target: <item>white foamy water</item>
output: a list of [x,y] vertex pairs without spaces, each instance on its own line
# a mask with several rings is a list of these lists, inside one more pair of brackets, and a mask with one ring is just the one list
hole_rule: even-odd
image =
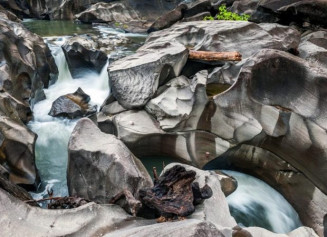
[[224,170],[224,172],[236,178],[238,182],[238,187],[234,193],[227,197],[231,212],[234,217],[240,226],[257,226],[262,227],[277,233],[287,233],[301,226],[302,226],[298,215],[294,209],[281,194],[261,180],[245,174],[233,171],[228,171]]

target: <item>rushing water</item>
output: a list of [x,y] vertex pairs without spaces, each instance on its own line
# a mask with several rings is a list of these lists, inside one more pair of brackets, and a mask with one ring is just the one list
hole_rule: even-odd
[[249,175],[233,171],[223,171],[237,179],[238,185],[236,191],[227,197],[231,213],[240,226],[259,226],[277,233],[287,233],[301,226],[302,225],[296,212],[291,205],[287,202],[283,196],[264,182]]
[[[33,194],[34,198],[38,199],[47,195],[47,190],[52,189],[55,196],[63,196],[68,195],[66,180],[66,174],[68,155],[67,148],[70,135],[77,121],[60,118],[54,118],[48,115],[53,101],[62,95],[76,91],[79,86],[91,97],[91,104],[100,106],[109,93],[107,68],[107,64],[100,74],[90,72],[77,79],[72,79],[61,46],[67,38],[75,34],[83,34],[87,33],[98,34],[105,38],[108,35],[113,35],[130,37],[133,43],[119,48],[109,56],[109,58],[123,55],[127,55],[133,52],[145,39],[144,35],[134,34],[127,34],[121,31],[99,25],[95,27],[88,25],[82,25],[71,22],[55,21],[50,21],[28,20],[23,22],[31,31],[44,37],[50,48],[54,57],[59,70],[59,74],[57,82],[45,90],[46,99],[36,104],[33,109],[34,119],[28,125],[38,136],[36,144],[36,164],[40,174],[42,182],[37,193]],[[232,214],[240,225],[247,226],[260,226],[278,233],[286,233],[301,225],[298,216],[294,210],[280,194],[263,182],[245,174],[229,171],[225,171],[229,174],[235,177],[238,181],[238,187],[236,191],[228,197],[228,200]],[[161,172],[163,162],[167,165],[175,160],[167,157],[144,157],[140,158],[148,170],[152,173],[152,167],[157,167],[158,174]]]

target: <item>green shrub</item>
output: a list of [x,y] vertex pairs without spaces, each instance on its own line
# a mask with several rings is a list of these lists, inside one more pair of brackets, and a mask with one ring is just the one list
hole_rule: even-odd
[[227,12],[226,5],[221,5],[219,8],[219,12],[215,17],[209,16],[204,17],[204,20],[224,20],[241,21],[248,21],[248,20],[250,17],[251,16],[247,14],[243,14],[239,15],[239,14],[228,11]]

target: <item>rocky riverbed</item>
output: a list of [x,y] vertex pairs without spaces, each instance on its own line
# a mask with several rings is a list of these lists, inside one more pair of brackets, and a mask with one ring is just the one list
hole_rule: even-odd
[[[127,0],[117,1],[0,1],[1,62],[0,121],[1,142],[0,155],[0,215],[1,235],[8,236],[240,236],[326,236],[327,202],[326,122],[327,104],[327,43],[326,2],[318,0],[292,1],[239,0],[157,1],[152,2]],[[290,233],[275,233],[260,227],[246,227],[232,217],[226,197],[237,190],[237,180],[217,170],[234,170],[253,175],[278,191],[294,208],[299,218]],[[67,23],[76,34],[44,33],[45,39],[33,33],[22,24],[21,19],[27,17],[50,20],[50,24],[63,24],[52,20],[79,20],[78,26]],[[33,198],[47,198],[55,196],[78,196],[89,203],[70,210],[47,210],[38,207]],[[237,51],[243,56],[239,62],[197,60],[188,58],[190,50],[222,52]],[[203,21],[204,16],[215,16],[223,3],[232,12],[251,14],[249,21]],[[167,157],[180,163],[168,164],[154,181],[142,163],[157,156]],[[178,209],[171,218],[157,202],[164,195],[170,203],[183,203],[188,210]],[[157,183],[176,165],[183,167],[178,180],[164,188]],[[169,187],[184,187],[185,197],[175,188],[173,198],[166,193],[156,196],[158,191]],[[161,223],[157,219],[160,215],[169,221]],[[234,207],[243,202],[234,198]],[[186,220],[182,213],[188,213]]]

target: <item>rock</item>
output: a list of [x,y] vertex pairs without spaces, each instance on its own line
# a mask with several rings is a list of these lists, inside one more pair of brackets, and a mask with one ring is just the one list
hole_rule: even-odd
[[89,116],[97,112],[97,106],[92,106],[88,104],[90,100],[90,96],[86,94],[85,93],[81,88],[78,88],[76,92],[69,94],[68,94],[61,96],[53,102],[49,115],[55,117],[64,117],[72,119],[76,118],[81,117]]
[[109,84],[113,95],[120,105],[127,109],[138,108],[142,107],[151,99],[158,87],[168,80],[180,75],[180,73],[188,57],[188,51],[183,45],[173,42],[168,42],[163,44],[152,43],[142,47],[133,55],[124,58],[115,62],[108,67],[109,79]]
[[322,0],[306,0],[302,1],[296,0],[287,1],[277,0],[272,1],[268,0],[263,0],[259,2],[257,10],[253,14],[250,21],[259,22],[279,22],[285,24],[289,24],[292,22],[296,22],[300,25],[303,25],[304,22],[308,22],[312,24],[318,25],[327,26],[327,5],[326,1]]
[[82,76],[86,72],[90,71],[94,71],[99,74],[103,68],[107,63],[108,59],[106,53],[96,49],[99,45],[91,39],[87,37],[75,36],[66,41],[62,48],[70,71],[73,78],[77,78]]
[[148,30],[148,33],[168,28],[174,24],[180,21],[203,20],[205,16],[209,16],[214,15],[218,12],[212,6],[211,1],[207,0],[199,0],[197,1],[192,1],[188,3],[184,1],[173,10],[166,13],[162,15],[152,24]]
[[[33,199],[29,193],[24,189],[13,183],[8,180],[6,176],[4,176],[0,171],[0,189],[1,189],[7,192],[13,196],[17,198],[22,201],[33,200]],[[33,206],[35,206],[40,207],[35,202],[30,204]]]
[[299,57],[305,59],[311,63],[316,64],[317,64],[322,67],[327,67],[327,31],[318,31],[309,34],[302,37],[301,42],[298,49],[299,51]]
[[131,192],[134,197],[138,198],[138,193],[140,189],[152,186],[152,182],[150,177],[140,160],[135,157],[122,142],[112,135],[102,133],[90,119],[81,119],[77,124],[71,136],[69,143],[69,159],[67,181],[70,196],[74,195],[101,203],[107,203],[113,197],[125,189]]
[[32,118],[32,112],[30,107],[24,103],[18,100],[9,94],[5,92],[1,93],[0,94],[0,115],[9,117],[13,120],[17,122],[17,123],[24,124],[28,123]]
[[35,147],[36,135],[24,126],[9,118],[10,117],[0,116],[0,124],[1,146],[0,153],[1,151],[1,165],[8,171],[9,175],[9,181],[24,187],[31,190],[36,188],[39,182],[39,178],[37,170],[35,164],[35,156],[34,151]]
[[256,10],[257,6],[260,1],[261,0],[241,0],[239,1],[234,1],[232,5],[229,9],[231,11],[240,14],[245,14],[252,15],[255,10]]
[[15,22],[20,23],[21,21],[15,14],[8,10],[5,9],[7,8],[3,8],[0,4],[0,17]]
[[191,163],[199,167],[203,167],[208,162],[216,157],[220,156],[230,148],[230,143],[209,132],[203,131],[197,131],[167,132],[167,133],[160,129],[159,124],[154,118],[144,111],[126,111],[113,116],[112,121],[114,125],[116,134],[129,148],[136,155],[140,157],[160,155],[176,158],[185,163]]
[[296,50],[300,41],[300,33],[294,29],[276,24],[258,24],[242,21],[198,21],[196,22],[188,22],[178,23],[167,29],[150,34],[145,43],[144,47],[151,43],[163,44],[166,42],[177,41],[186,46],[195,50],[212,51],[237,51],[241,53],[243,57],[243,60],[247,58],[260,50],[265,48],[276,49],[286,51]]
[[181,4],[173,10],[161,16],[151,25],[147,31],[149,33],[160,30],[165,29],[171,26],[180,20],[184,17],[184,13],[187,8],[188,7],[184,4]]
[[199,82],[195,81],[191,82],[187,77],[181,76],[170,81],[163,86],[165,88],[159,88],[162,92],[157,96],[148,102],[145,108],[149,113],[156,117],[157,121],[159,121],[162,129],[167,130],[174,128],[182,121],[189,117],[193,107],[194,101],[194,94],[196,89],[197,83],[204,83],[204,87],[207,82]]
[[146,26],[146,22],[140,17],[137,11],[125,4],[121,2],[106,3],[100,2],[91,6],[84,11],[76,15],[77,19],[84,23],[108,23],[113,26],[121,28],[128,31],[145,31]]
[[0,30],[1,34],[0,39],[2,43],[0,61],[3,62],[0,67],[1,74],[0,79],[0,90],[7,92],[18,100],[28,105],[33,105],[39,99],[38,95],[43,92],[43,88],[48,86],[51,76],[58,73],[57,68],[48,46],[44,43],[42,38],[28,31],[22,24],[10,21],[4,18],[0,18]]

